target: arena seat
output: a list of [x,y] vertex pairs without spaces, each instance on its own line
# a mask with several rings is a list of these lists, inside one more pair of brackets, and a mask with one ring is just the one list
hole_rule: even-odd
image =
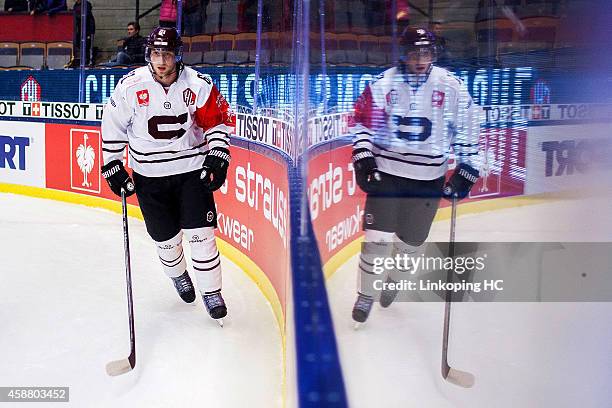
[[344,62],[353,65],[361,65],[366,63],[366,56],[364,52],[360,49],[359,44],[359,38],[356,34],[344,33],[337,36],[339,50],[344,52],[345,56]]
[[257,35],[256,33],[241,33],[234,36],[234,46],[232,50],[228,50],[226,54],[226,63],[242,64],[255,61],[254,60],[250,61],[249,57],[251,53],[255,57],[255,55]]
[[204,52],[209,52],[211,49],[211,35],[197,35],[192,37],[191,38],[190,47],[188,51],[184,53],[183,60],[186,64],[198,64],[202,63],[202,56]]
[[20,64],[26,66],[30,66],[36,69],[41,69],[45,64],[45,55],[46,47],[45,43],[39,42],[26,42],[20,44],[20,54],[19,58]]
[[5,67],[10,67],[19,65],[18,64],[19,48],[19,43],[9,42],[2,42],[0,45],[0,66]]
[[212,37],[212,42],[211,51],[203,52],[203,63],[211,65],[217,65],[222,64],[226,61],[225,59],[226,55],[226,51],[233,49],[234,43],[234,35],[230,34],[217,34]]
[[68,42],[51,42],[47,44],[47,58],[46,58],[48,69],[60,69],[71,60],[72,52],[72,43]]

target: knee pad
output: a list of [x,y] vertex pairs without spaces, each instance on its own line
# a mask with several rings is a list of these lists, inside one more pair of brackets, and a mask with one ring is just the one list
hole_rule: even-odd
[[186,269],[186,263],[183,251],[182,242],[182,232],[179,232],[177,235],[170,239],[162,242],[156,242],[157,252],[164,271],[168,277],[179,277]]
[[210,292],[221,289],[221,274],[220,255],[217,248],[213,227],[199,227],[201,228],[183,229],[188,239],[191,249],[191,255],[196,279],[201,292]]

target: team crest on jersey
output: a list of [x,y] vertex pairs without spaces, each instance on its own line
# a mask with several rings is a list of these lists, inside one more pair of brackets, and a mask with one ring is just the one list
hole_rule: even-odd
[[195,93],[189,88],[188,88],[183,91],[183,99],[186,105],[187,106],[196,104],[195,103],[195,98],[196,100]]
[[442,107],[444,103],[445,93],[443,92],[434,90],[432,94],[432,107],[438,107],[438,108]]
[[386,96],[386,101],[388,105],[394,105],[398,104],[399,100],[399,96],[397,91],[394,89],[392,89]]
[[147,89],[143,89],[145,90],[138,91],[136,92],[138,104],[140,106],[149,106],[149,94]]

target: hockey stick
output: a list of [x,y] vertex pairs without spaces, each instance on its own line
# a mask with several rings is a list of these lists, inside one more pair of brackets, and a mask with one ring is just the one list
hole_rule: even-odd
[[[446,290],[445,305],[442,348],[442,355],[441,372],[444,379],[449,382],[468,389],[474,385],[475,379],[471,373],[455,369],[449,366],[448,361],[448,343],[452,295],[450,290]],[[455,250],[455,230],[456,216],[457,198],[453,197],[451,203],[451,221],[449,247],[449,258],[453,258]],[[453,270],[449,269],[447,273],[447,282],[452,282],[453,278]]]
[[[126,193],[122,187],[121,191],[122,209],[124,244],[126,275],[128,310],[130,337],[131,352],[128,358],[109,362],[106,366],[106,371],[108,375],[115,376],[123,374],[132,370],[135,366],[135,341],[134,318],[130,260],[129,241],[127,212]],[[129,184],[127,189],[133,190],[133,185],[131,189]]]

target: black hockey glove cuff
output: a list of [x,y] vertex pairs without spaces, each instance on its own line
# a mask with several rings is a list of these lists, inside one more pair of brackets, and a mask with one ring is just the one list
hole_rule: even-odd
[[378,170],[375,158],[372,152],[365,148],[353,149],[352,160],[355,172],[356,181],[359,186],[364,192],[368,193],[373,191],[373,185],[382,179]]
[[472,187],[479,177],[479,172],[470,166],[462,163],[457,167],[452,175],[449,179],[444,188],[444,197],[448,199],[455,198],[459,200],[464,199],[469,193]]
[[122,187],[126,193],[126,197],[131,196],[135,191],[133,180],[128,174],[120,160],[114,160],[101,167],[102,175],[106,180],[113,193],[120,197]]
[[216,147],[211,149],[206,156],[203,165],[203,169],[200,177],[205,187],[211,192],[220,188],[226,180],[227,172],[231,158],[229,150],[221,147]]

